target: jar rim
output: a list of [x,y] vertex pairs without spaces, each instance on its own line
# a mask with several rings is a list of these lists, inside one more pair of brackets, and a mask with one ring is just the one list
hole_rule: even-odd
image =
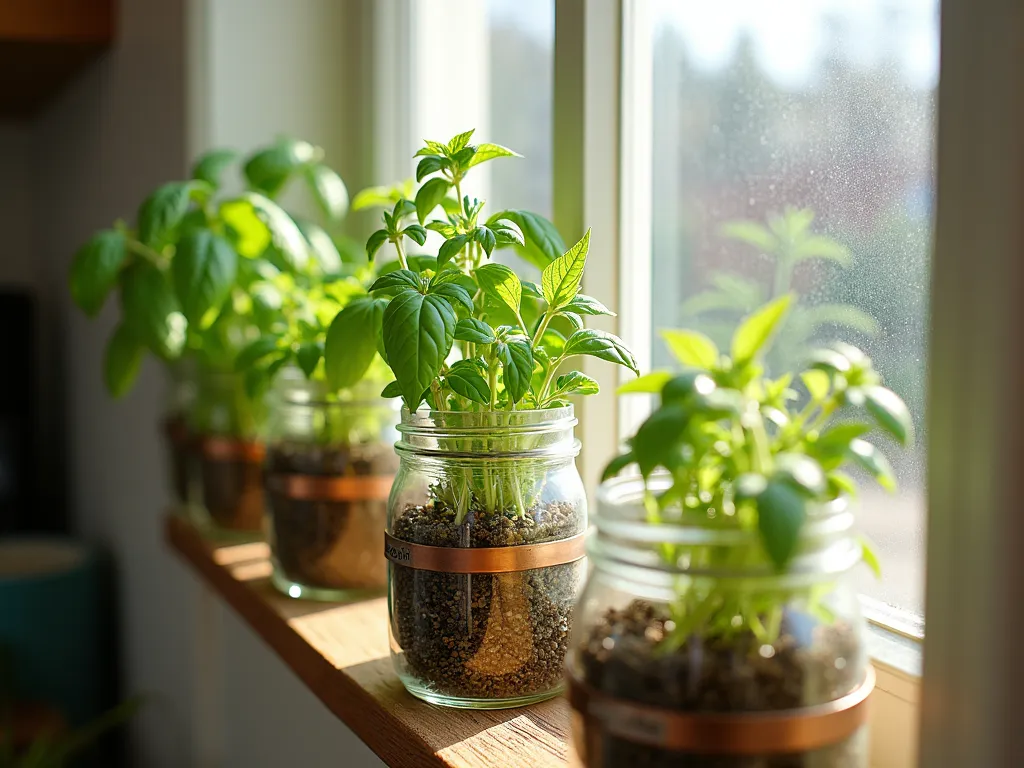
[[[420,436],[445,436],[454,433],[459,435],[500,431],[518,434],[533,434],[571,429],[578,423],[572,404],[554,408],[508,411],[442,411],[430,409],[420,409],[411,413],[406,406],[402,407],[399,431],[405,434]],[[484,419],[499,416],[500,424],[483,423]]]

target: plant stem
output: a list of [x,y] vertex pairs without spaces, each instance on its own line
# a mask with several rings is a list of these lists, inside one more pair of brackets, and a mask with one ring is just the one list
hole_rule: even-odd
[[396,248],[398,259],[402,269],[408,269],[408,263],[401,241],[402,237],[400,235],[393,241]]
[[126,238],[126,243],[128,250],[148,260],[155,266],[162,268],[166,260],[164,256],[141,242],[133,238]]
[[[531,349],[536,349],[537,346],[553,317],[550,313],[546,310],[538,326],[537,331],[532,340]],[[528,331],[527,334],[529,336]]]

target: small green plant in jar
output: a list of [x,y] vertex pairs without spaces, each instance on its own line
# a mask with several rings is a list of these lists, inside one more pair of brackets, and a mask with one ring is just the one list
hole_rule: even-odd
[[[562,688],[561,671],[572,619],[572,606],[583,575],[582,536],[586,526],[586,498],[574,459],[579,449],[570,397],[596,393],[597,382],[564,364],[584,354],[637,370],[633,356],[617,336],[584,327],[584,315],[611,314],[604,304],[580,292],[589,246],[590,232],[568,250],[550,223],[536,214],[518,210],[484,214],[484,202],[470,197],[464,187],[468,173],[481,162],[515,154],[492,143],[473,145],[471,130],[445,143],[429,141],[419,153],[416,200],[399,199],[383,216],[384,226],[367,241],[371,257],[386,242],[394,244],[399,268],[380,276],[370,287],[365,333],[379,339],[379,348],[395,379],[383,392],[405,402],[397,449],[401,463],[390,500],[386,545],[393,658],[404,685],[417,696],[446,706],[492,708],[515,706],[553,696]],[[501,247],[515,248],[543,270],[540,285],[527,281],[491,257]],[[408,241],[423,247],[431,230],[444,238],[434,258],[407,254]]]
[[[857,597],[845,580],[846,572],[862,558],[877,569],[876,557],[854,530],[855,468],[891,490],[896,483],[886,458],[869,437],[880,430],[904,445],[913,439],[910,415],[899,397],[882,385],[867,356],[845,343],[812,353],[807,369],[770,379],[759,361],[792,300],[786,295],[755,312],[734,333],[730,355],[723,355],[707,337],[691,331],[667,332],[669,346],[685,367],[683,373],[654,372],[624,387],[624,391],[659,393],[661,402],[608,468],[599,496],[593,574],[584,592],[568,667],[573,705],[580,714],[574,736],[587,765],[640,764],[779,768],[783,766],[867,766],[864,701],[871,688]],[[634,465],[640,476],[615,477]]]

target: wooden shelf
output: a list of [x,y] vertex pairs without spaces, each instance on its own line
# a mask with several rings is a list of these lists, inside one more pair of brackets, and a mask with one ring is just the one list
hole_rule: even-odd
[[387,633],[387,608],[385,598],[342,604],[318,603],[290,599],[278,593],[269,583],[270,566],[266,544],[219,545],[205,540],[190,523],[178,517],[166,519],[166,540],[277,654],[325,705],[390,766],[416,768],[429,765],[480,768],[499,766],[556,766],[577,765],[568,747],[569,717],[566,701],[558,699],[521,709],[492,711],[469,711],[445,709],[424,703],[408,694],[392,671]]
[[0,0],[0,118],[26,117],[36,112],[74,76],[111,45],[114,39],[115,13],[113,0]]

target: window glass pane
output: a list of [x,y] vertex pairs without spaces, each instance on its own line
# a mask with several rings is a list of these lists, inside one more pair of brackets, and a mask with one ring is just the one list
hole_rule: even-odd
[[[919,444],[907,452],[888,446],[901,485],[891,496],[866,483],[861,501],[861,523],[880,551],[885,577],[879,583],[863,570],[864,593],[916,614],[923,610],[924,427],[928,273],[934,182],[933,143],[938,50],[937,0],[746,0],[654,0],[654,130],[652,322],[654,329],[684,326],[699,328],[719,341],[727,339],[738,318],[773,295],[792,290],[800,299],[769,359],[775,369],[796,365],[811,346],[833,339],[847,340],[867,350],[889,385],[905,398],[915,415]],[[766,223],[774,216],[794,227],[809,221],[800,251],[749,244],[737,222]],[[670,363],[658,338],[651,346],[656,366]]]

